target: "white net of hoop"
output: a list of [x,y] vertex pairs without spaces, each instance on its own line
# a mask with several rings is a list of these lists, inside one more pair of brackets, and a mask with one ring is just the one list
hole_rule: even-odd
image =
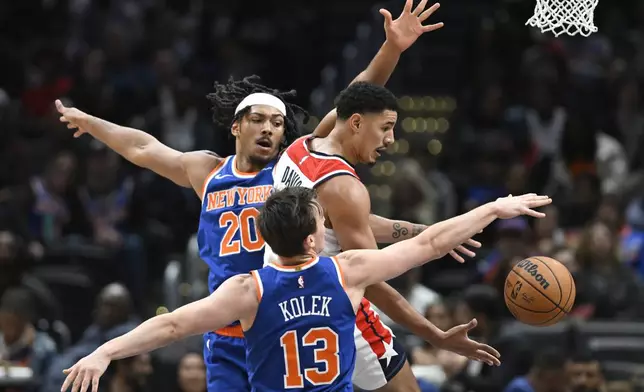
[[537,0],[534,15],[528,20],[526,24],[540,29],[542,33],[551,32],[556,36],[563,34],[574,35],[579,34],[586,37],[598,30],[594,23],[594,12],[599,0]]

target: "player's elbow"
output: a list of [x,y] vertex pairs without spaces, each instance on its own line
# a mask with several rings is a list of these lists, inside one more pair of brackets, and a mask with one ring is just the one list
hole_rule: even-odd
[[153,153],[152,143],[144,143],[146,144],[135,145],[130,148],[124,156],[127,160],[136,165],[143,168],[151,169],[150,165],[153,159]]
[[163,316],[163,321],[162,330],[164,331],[163,335],[164,339],[164,344],[169,344],[175,341],[183,339],[190,336],[188,329],[185,324],[181,322],[181,318],[173,313],[169,313]]

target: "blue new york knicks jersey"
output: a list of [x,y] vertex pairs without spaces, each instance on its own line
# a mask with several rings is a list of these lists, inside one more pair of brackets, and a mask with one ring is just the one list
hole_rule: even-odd
[[356,353],[354,340],[355,312],[343,286],[340,268],[334,258],[320,257],[296,267],[287,267],[269,263],[265,268],[251,272],[257,283],[260,301],[255,320],[251,328],[245,332],[248,373],[253,392],[292,391],[331,391],[335,392],[354,391],[351,382]]
[[198,242],[201,258],[209,265],[209,288],[211,293],[226,280],[235,275],[248,272],[262,267],[264,243],[256,228],[255,223],[259,210],[271,193],[273,181],[272,174],[273,162],[257,173],[241,173],[235,167],[235,156],[229,156],[206,179],[198,232]]

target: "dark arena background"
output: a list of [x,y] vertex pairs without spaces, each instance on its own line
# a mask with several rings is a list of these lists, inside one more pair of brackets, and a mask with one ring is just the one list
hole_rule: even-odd
[[[389,322],[407,346],[414,371],[424,391],[467,392],[644,392],[644,26],[644,1],[600,0],[594,19],[600,31],[587,38],[545,35],[524,25],[534,10],[534,0],[446,0],[429,22],[445,21],[445,28],[425,34],[404,54],[387,86],[400,98],[396,141],[374,166],[358,169],[369,189],[374,213],[430,225],[507,194],[542,193],[554,198],[543,221],[512,219],[495,224],[476,238],[485,245],[476,258],[460,264],[447,257],[390,282],[421,312],[443,330],[476,316],[479,324],[472,336],[496,347],[502,354],[500,367],[490,368],[427,345]],[[57,392],[63,381],[62,371],[107,340],[126,332],[142,320],[207,295],[205,264],[199,258],[195,240],[200,204],[194,193],[143,169],[131,165],[86,135],[76,140],[60,120],[52,102],[57,98],[93,115],[148,132],[179,151],[210,149],[221,155],[233,154],[234,142],[213,125],[206,97],[215,82],[257,74],[267,86],[299,92],[295,102],[312,113],[309,130],[333,107],[334,96],[365,68],[384,40],[381,6],[398,16],[405,1],[337,0],[318,1],[90,0],[2,0],[0,8],[0,208],[0,390]],[[577,289],[576,305],[564,321],[547,328],[528,327],[513,320],[503,302],[503,281],[513,264],[535,254],[561,260],[574,275]],[[206,387],[200,336],[150,354],[114,363],[101,385],[109,392],[162,391],[204,392]]]

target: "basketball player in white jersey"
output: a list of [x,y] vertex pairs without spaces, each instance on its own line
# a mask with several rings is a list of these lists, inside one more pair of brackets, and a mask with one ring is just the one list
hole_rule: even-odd
[[[301,186],[316,189],[327,218],[323,256],[331,256],[353,249],[377,249],[375,234],[378,238],[383,234],[374,232],[370,226],[370,198],[367,190],[358,177],[353,165],[360,163],[374,164],[381,152],[394,142],[393,130],[397,119],[397,98],[385,88],[364,82],[357,82],[339,94],[336,107],[337,117],[334,128],[326,138],[306,136],[297,140],[284,151],[274,169],[274,188],[278,190],[293,186]],[[371,307],[368,300],[363,300],[358,310],[355,333],[357,356],[353,382],[362,390],[403,391],[418,391],[418,385],[406,360],[406,355],[389,328],[384,325]],[[474,320],[455,337],[445,336],[451,334],[432,329],[421,315],[414,311],[404,299],[392,303],[390,298],[401,295],[387,285],[379,284],[372,290],[366,289],[365,297],[377,303],[380,309],[398,323],[435,345],[491,364],[498,364],[498,352],[492,348],[467,339],[467,331],[477,325]],[[264,263],[270,262],[275,256],[267,246]],[[411,234],[413,226],[406,222],[401,222]],[[400,317],[401,311],[395,307],[404,309],[405,317]],[[418,321],[414,324],[408,321],[415,317]],[[468,346],[464,345],[465,340],[472,343]],[[388,309],[383,308],[382,304],[388,304]]]

